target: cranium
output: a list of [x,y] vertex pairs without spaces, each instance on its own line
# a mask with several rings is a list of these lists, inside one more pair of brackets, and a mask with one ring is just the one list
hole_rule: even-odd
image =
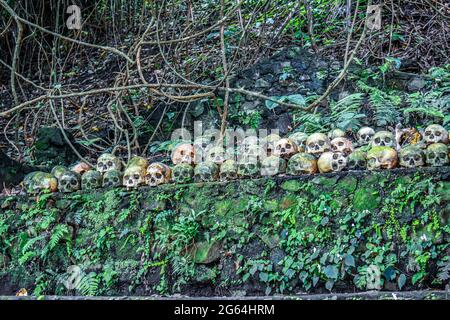
[[343,153],[339,152],[326,152],[322,154],[321,155],[318,160],[318,167],[320,172],[322,173],[333,172],[337,172],[341,171],[346,167],[347,163],[347,158]]
[[197,164],[194,170],[194,180],[197,182],[206,182],[215,181],[218,179],[219,175],[219,168],[217,164],[213,162],[207,161],[208,162],[203,162],[199,164]]
[[337,137],[331,141],[331,148],[333,152],[340,152],[344,154],[345,155],[349,155],[353,150],[353,148],[352,141],[346,138],[341,137]]
[[110,170],[119,170],[119,172],[122,168],[122,164],[121,160],[117,157],[113,155],[108,153],[101,154],[97,161],[97,171],[101,173],[103,173]]
[[206,161],[208,162],[212,162],[218,165],[222,164],[226,159],[226,156],[224,148],[221,146],[215,146],[211,148],[210,148],[207,154]]
[[122,186],[123,177],[122,173],[118,170],[113,169],[115,170],[110,170],[104,173],[103,176],[102,186],[105,188],[118,187]]
[[233,180],[237,178],[237,166],[235,161],[233,160],[226,160],[220,167],[220,171],[219,178],[220,176],[220,181],[224,181]]
[[448,146],[442,143],[434,143],[430,145],[429,145],[426,150],[426,163],[431,166],[443,166],[448,165],[450,161],[448,153],[449,153]]
[[287,173],[291,175],[312,174],[317,173],[318,168],[316,159],[313,155],[305,153],[299,153],[291,157],[288,163]]
[[70,170],[80,175],[82,175],[86,172],[93,169],[92,168],[89,164],[88,164],[84,162],[78,162],[70,167]]
[[127,164],[126,168],[135,167],[139,167],[145,172],[148,166],[148,161],[146,158],[138,156],[135,156],[131,158]]
[[273,176],[277,174],[282,174],[286,172],[287,165],[286,160],[280,157],[274,155],[264,158],[261,163],[261,175],[264,176]]
[[171,178],[171,171],[170,167],[162,163],[153,163],[148,166],[146,173],[145,180],[147,185],[152,186],[157,186],[162,184],[169,183]]
[[348,162],[347,166],[349,170],[365,170],[367,165],[366,156],[366,152],[363,151],[359,149],[355,149],[348,157]]
[[357,137],[359,145],[362,146],[367,145],[371,142],[373,137],[375,134],[375,130],[369,127],[362,127],[357,133]]
[[58,165],[58,166],[53,167],[52,171],[51,169],[51,174],[56,178],[59,180],[64,173],[68,171],[70,171],[67,167]]
[[381,146],[395,148],[395,139],[394,134],[388,131],[378,131],[373,137],[371,143],[371,147]]
[[279,140],[281,140],[281,137],[277,134],[270,134],[264,138],[262,142],[263,144],[263,146],[262,146],[268,156],[270,156],[274,154],[276,145]]
[[199,162],[204,161],[207,156],[209,149],[211,149],[214,145],[212,142],[212,136],[207,135],[203,135],[194,139],[194,144],[193,142],[194,149],[194,153],[197,158],[196,159],[196,163]]
[[188,143],[184,143],[175,147],[172,153],[171,160],[172,158],[172,163],[175,165],[182,163],[190,164],[190,165],[194,164],[195,158],[195,150],[193,145]]
[[259,140],[257,136],[248,136],[244,138],[241,143],[240,148],[239,148],[241,153],[247,153],[250,149],[251,148],[258,146],[259,146]]
[[309,136],[305,133],[301,132],[297,132],[287,137],[291,140],[297,145],[299,153],[300,152],[305,152],[306,150],[306,141],[308,137]]
[[26,191],[31,194],[38,194],[48,192],[56,192],[58,188],[58,182],[56,178],[52,174],[41,172],[33,172],[25,176],[23,183]]
[[102,175],[99,171],[93,170],[91,170],[87,172],[81,177],[81,186],[83,190],[91,190],[99,188],[101,188],[102,184]]
[[274,154],[275,155],[282,158],[287,160],[295,154],[298,153],[298,148],[296,144],[291,140],[287,138],[279,140],[275,145],[275,149]]
[[238,176],[245,177],[255,177],[258,175],[260,166],[259,167],[259,162],[261,159],[262,150],[259,146],[254,146],[249,148],[248,152],[239,155],[238,166]]
[[146,169],[145,167],[137,166],[130,166],[132,167],[127,167],[124,173],[123,181],[123,185],[127,187],[127,189],[136,188],[144,184],[145,182]]
[[313,134],[307,138],[306,143],[306,152],[315,155],[316,157],[320,155],[321,153],[326,152],[331,150],[330,140],[328,138],[325,134],[321,133],[315,133]]
[[327,134],[327,135],[330,140],[332,140],[336,138],[344,138],[346,134],[345,133],[343,130],[337,128],[332,130]]
[[194,175],[194,171],[193,167],[189,164],[185,163],[181,163],[174,166],[172,170],[172,180],[177,183],[188,183],[192,181]]
[[441,125],[433,124],[432,124],[425,129],[424,135],[424,139],[427,144],[438,143],[448,144],[449,140],[449,134],[447,130],[443,127]]
[[67,193],[74,192],[80,190],[81,187],[80,182],[80,176],[78,173],[71,171],[65,171],[60,177],[58,180],[58,188],[60,192]]
[[370,149],[367,154],[367,166],[369,170],[386,169],[391,169],[396,167],[398,161],[397,154],[396,150],[394,148],[383,146],[377,146]]
[[402,148],[399,152],[399,159],[400,164],[402,167],[411,168],[423,166],[425,163],[424,156],[424,152],[419,147],[415,146],[408,146],[404,148]]

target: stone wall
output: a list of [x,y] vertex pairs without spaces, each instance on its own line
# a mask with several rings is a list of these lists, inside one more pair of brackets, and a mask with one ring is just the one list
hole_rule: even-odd
[[375,288],[386,290],[444,289],[449,280],[450,186],[448,168],[425,168],[417,171],[400,169],[378,172],[349,172],[334,174],[235,181],[227,183],[172,185],[128,191],[121,189],[102,190],[64,195],[56,194],[43,195],[36,199],[24,197],[0,198],[0,295],[11,295],[22,287],[37,295],[171,295],[179,293],[193,296],[260,295],[364,291]]

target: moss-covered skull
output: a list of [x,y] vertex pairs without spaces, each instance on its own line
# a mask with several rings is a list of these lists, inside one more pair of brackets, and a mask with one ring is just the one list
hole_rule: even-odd
[[118,187],[122,186],[123,177],[122,173],[118,170],[109,170],[103,174],[102,186],[105,188]]
[[416,146],[408,146],[404,148],[402,148],[399,152],[399,160],[401,166],[404,167],[409,168],[420,167],[424,165],[425,163],[425,158],[424,153],[422,149]]
[[226,160],[220,167],[220,171],[219,178],[220,176],[220,181],[227,181],[237,179],[237,165],[235,161],[230,159],[231,160]]
[[206,159],[206,162],[212,162],[218,165],[220,165],[226,160],[226,156],[225,149],[221,146],[215,146],[211,148],[208,151]]
[[145,182],[146,168],[143,168],[139,166],[132,166],[127,168],[126,167],[123,178],[123,185],[128,188],[126,189],[136,188],[144,184]]
[[325,152],[319,157],[318,162],[318,166],[320,173],[335,172],[339,172],[343,170],[347,165],[347,158],[343,153],[339,152]]
[[264,138],[261,142],[262,144],[262,146],[268,157],[269,156],[274,155],[277,142],[282,139],[281,138],[278,134],[273,134],[275,133],[271,134],[270,134]]
[[73,192],[77,191],[81,189],[81,177],[78,173],[71,171],[65,171],[60,177],[58,180],[58,188],[60,192],[67,193]]
[[51,174],[59,180],[64,173],[68,171],[70,171],[67,167],[59,165],[56,166],[51,169]]
[[274,176],[278,174],[282,174],[286,172],[287,164],[286,160],[282,158],[275,155],[273,155],[263,159],[261,163],[261,175],[264,176]]
[[145,180],[147,185],[150,186],[157,186],[163,184],[169,183],[171,179],[171,171],[170,167],[162,163],[153,163],[148,166],[146,173]]
[[205,161],[207,162],[203,162],[196,165],[194,171],[194,180],[197,182],[209,182],[218,180],[219,174],[219,168],[217,164],[213,162],[209,161]]
[[388,131],[378,131],[373,137],[371,143],[371,147],[381,146],[382,147],[388,147],[395,148],[396,143],[395,140],[394,134]]
[[239,152],[242,153],[246,153],[252,148],[259,146],[259,140],[257,136],[248,136],[243,139],[239,148]]
[[435,143],[439,143],[448,144],[449,140],[449,134],[447,130],[443,127],[441,125],[433,124],[432,124],[425,129],[424,135],[424,139],[427,144]]
[[58,189],[58,183],[57,179],[53,175],[49,173],[39,172],[33,172],[27,175],[26,175],[23,182],[26,192],[30,194],[38,194],[48,192],[56,192]]
[[308,138],[308,134],[301,132],[297,132],[295,133],[290,135],[288,138],[294,142],[297,146],[299,152],[305,152],[306,150],[306,142]]
[[109,153],[105,153],[101,155],[100,156],[97,161],[97,171],[101,173],[108,172],[106,171],[113,170],[119,170],[119,172],[122,168],[122,164],[121,160],[117,157]]
[[127,164],[126,168],[137,167],[141,168],[144,172],[145,172],[148,166],[148,161],[146,158],[138,156],[135,156],[131,158]]
[[293,141],[288,138],[287,138],[279,140],[275,145],[275,148],[274,155],[287,160],[295,154],[298,153],[298,149],[297,145]]
[[102,187],[102,182],[103,178],[101,173],[100,172],[95,170],[93,170],[86,172],[81,178],[81,186],[83,190],[90,190],[97,189]]
[[195,160],[196,160],[195,155],[195,149],[193,145],[188,143],[182,143],[177,146],[173,149],[171,158],[174,165],[180,164],[181,163],[185,163],[190,165],[194,164]]
[[305,153],[299,153],[290,158],[288,164],[287,173],[291,175],[312,174],[317,173],[318,168],[317,163],[317,159],[313,155]]
[[344,138],[346,134],[345,133],[344,131],[338,128],[331,130],[327,135],[330,140],[332,140],[336,138]]
[[337,137],[331,141],[331,148],[333,152],[340,152],[344,154],[345,155],[349,155],[353,150],[353,146],[352,141],[346,138],[341,137]]
[[367,154],[367,167],[369,170],[386,169],[392,169],[396,167],[398,160],[397,152],[394,148],[383,146],[377,146],[370,149]]
[[243,154],[239,154],[238,165],[238,176],[248,178],[250,178],[258,176],[260,169],[260,161],[263,159],[262,154],[263,152],[261,147],[255,146],[251,146],[247,152]]
[[360,146],[368,145],[372,140],[374,135],[375,135],[375,130],[369,127],[363,127],[358,130],[357,135],[358,142]]
[[181,163],[176,165],[172,168],[172,180],[177,183],[187,183],[192,182],[194,174],[194,168],[189,164],[185,163]]
[[321,154],[325,152],[327,152],[331,150],[331,146],[330,141],[326,135],[322,133],[315,133],[313,134],[307,138],[306,143],[306,151],[307,153],[315,155],[317,157]]
[[212,136],[208,135],[204,135],[195,138],[193,143],[194,149],[194,153],[196,157],[195,162],[197,163],[201,162],[205,160],[208,154],[208,152],[214,145]]
[[450,163],[448,146],[442,143],[433,143],[428,146],[425,153],[426,155],[426,163],[431,166],[438,166],[436,167],[448,165]]
[[367,153],[359,149],[355,149],[348,157],[348,161],[347,166],[349,170],[365,170],[367,166],[367,161],[366,159]]

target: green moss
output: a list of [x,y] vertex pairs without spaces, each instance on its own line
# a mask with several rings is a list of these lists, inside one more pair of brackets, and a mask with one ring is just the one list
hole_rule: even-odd
[[289,180],[282,183],[281,188],[284,190],[294,192],[298,191],[302,188],[302,184],[301,181],[295,180]]
[[373,210],[377,208],[380,204],[381,200],[378,190],[377,190],[373,188],[361,188],[356,191],[354,196],[353,203],[354,209],[358,211],[369,210]]

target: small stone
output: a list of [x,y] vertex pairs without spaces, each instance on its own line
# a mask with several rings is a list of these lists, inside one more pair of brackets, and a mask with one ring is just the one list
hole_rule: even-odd
[[261,78],[260,78],[256,80],[255,85],[256,88],[266,88],[270,87],[270,83]]

